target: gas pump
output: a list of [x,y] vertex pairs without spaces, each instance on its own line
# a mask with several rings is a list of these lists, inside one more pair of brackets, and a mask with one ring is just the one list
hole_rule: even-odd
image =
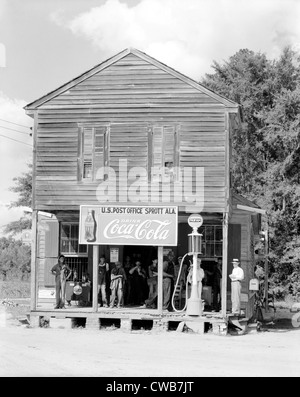
[[[192,316],[200,316],[202,313],[202,300],[200,295],[199,297],[198,286],[198,282],[202,283],[197,278],[198,266],[197,262],[198,254],[202,254],[201,248],[202,246],[202,234],[198,233],[198,229],[203,223],[203,219],[201,215],[197,214],[193,214],[189,216],[188,221],[189,226],[191,226],[193,230],[188,236],[188,253],[184,255],[181,261],[179,272],[174,291],[172,298],[172,305],[174,310],[178,312],[183,312],[186,308],[186,314]],[[188,290],[186,287],[186,304],[182,310],[177,310],[174,306],[174,299],[175,293],[180,277],[182,266],[184,260],[187,255],[193,256],[192,273],[192,278],[191,295],[189,299],[187,299],[188,294]]]

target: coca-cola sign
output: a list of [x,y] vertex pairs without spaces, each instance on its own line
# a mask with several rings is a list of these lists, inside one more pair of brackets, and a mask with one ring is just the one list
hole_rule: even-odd
[[80,225],[79,244],[126,245],[140,245],[163,246],[177,246],[178,206],[120,206],[100,205],[98,206],[81,206],[80,211]]

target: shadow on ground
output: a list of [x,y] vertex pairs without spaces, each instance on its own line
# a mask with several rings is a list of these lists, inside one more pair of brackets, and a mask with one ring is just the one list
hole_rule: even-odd
[[286,309],[277,309],[276,312],[263,313],[264,319],[261,323],[261,331],[276,332],[289,332],[300,331],[300,312],[295,313],[290,311],[291,310],[284,308]]

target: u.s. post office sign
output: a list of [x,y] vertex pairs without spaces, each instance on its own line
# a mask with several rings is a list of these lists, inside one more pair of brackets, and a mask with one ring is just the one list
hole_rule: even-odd
[[79,244],[106,245],[112,245],[173,246],[177,246],[178,214],[178,206],[129,206],[107,205],[100,205],[94,206],[82,205],[80,209]]

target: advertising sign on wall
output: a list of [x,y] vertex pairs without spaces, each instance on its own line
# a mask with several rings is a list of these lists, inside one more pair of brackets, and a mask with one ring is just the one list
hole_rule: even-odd
[[124,206],[104,205],[92,206],[82,205],[80,209],[79,244],[106,245],[112,245],[173,246],[177,246],[178,212],[178,206]]
[[114,263],[119,261],[119,249],[117,248],[110,248],[110,262]]

